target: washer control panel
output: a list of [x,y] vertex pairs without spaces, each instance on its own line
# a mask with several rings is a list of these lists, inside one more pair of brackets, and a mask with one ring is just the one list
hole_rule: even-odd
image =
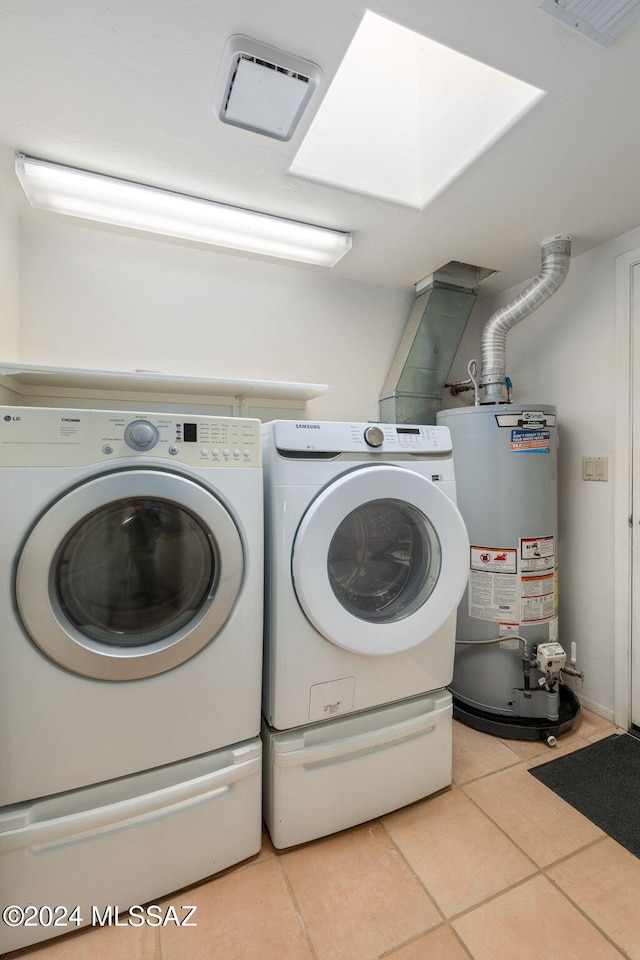
[[118,459],[143,457],[178,462],[194,467],[218,467],[241,468],[261,466],[261,422],[255,419],[156,413],[28,407],[3,407],[0,413],[0,466],[78,466]]
[[264,429],[272,430],[276,448],[282,451],[307,453],[311,456],[315,453],[366,453],[385,456],[401,453],[435,456],[451,454],[452,444],[449,430],[446,426],[375,423],[364,423],[309,421],[281,421],[275,421]]

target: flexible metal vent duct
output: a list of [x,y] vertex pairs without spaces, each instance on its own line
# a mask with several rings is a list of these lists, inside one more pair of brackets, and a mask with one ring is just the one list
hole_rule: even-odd
[[510,329],[538,308],[559,289],[568,274],[571,254],[571,239],[566,236],[554,236],[543,241],[541,245],[541,254],[542,262],[540,274],[528,284],[522,292],[506,305],[494,313],[485,326],[482,337],[482,363],[480,383],[485,392],[482,403],[504,402],[506,336]]
[[427,424],[434,424],[442,403],[442,394],[450,368],[477,297],[479,282],[494,271],[458,262],[452,261],[424,280],[418,292],[405,330],[380,397],[380,422]]

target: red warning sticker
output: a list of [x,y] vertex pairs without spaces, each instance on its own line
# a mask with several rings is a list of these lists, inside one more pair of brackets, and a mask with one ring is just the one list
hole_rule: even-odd
[[517,550],[509,548],[500,549],[471,545],[471,570],[482,570],[497,573],[515,573],[517,561]]

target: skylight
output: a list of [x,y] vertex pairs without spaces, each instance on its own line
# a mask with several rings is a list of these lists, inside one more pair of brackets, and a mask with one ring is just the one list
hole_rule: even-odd
[[544,95],[544,91],[367,11],[291,166],[291,174],[421,209],[427,204],[522,117]]

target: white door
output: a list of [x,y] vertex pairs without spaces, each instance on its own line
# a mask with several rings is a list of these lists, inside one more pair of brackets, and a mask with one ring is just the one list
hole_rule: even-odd
[[632,369],[632,394],[633,454],[632,477],[633,511],[632,566],[632,657],[631,680],[631,723],[640,727],[640,390],[636,385],[640,384],[640,264],[636,264],[632,269],[631,302],[631,333],[633,346]]
[[16,580],[16,600],[23,622],[32,639],[48,657],[71,671],[91,678],[119,681],[153,676],[188,660],[215,638],[230,614],[240,590],[244,572],[242,544],[236,526],[223,504],[208,490],[188,478],[154,469],[111,472],[79,485],[49,506],[31,530],[19,558]]
[[293,547],[292,572],[297,598],[307,618],[327,640],[348,651],[369,655],[386,655],[406,650],[426,640],[439,629],[457,607],[468,579],[469,543],[464,522],[452,501],[431,481],[409,469],[387,465],[373,465],[347,472],[323,490],[311,504],[299,527]]

